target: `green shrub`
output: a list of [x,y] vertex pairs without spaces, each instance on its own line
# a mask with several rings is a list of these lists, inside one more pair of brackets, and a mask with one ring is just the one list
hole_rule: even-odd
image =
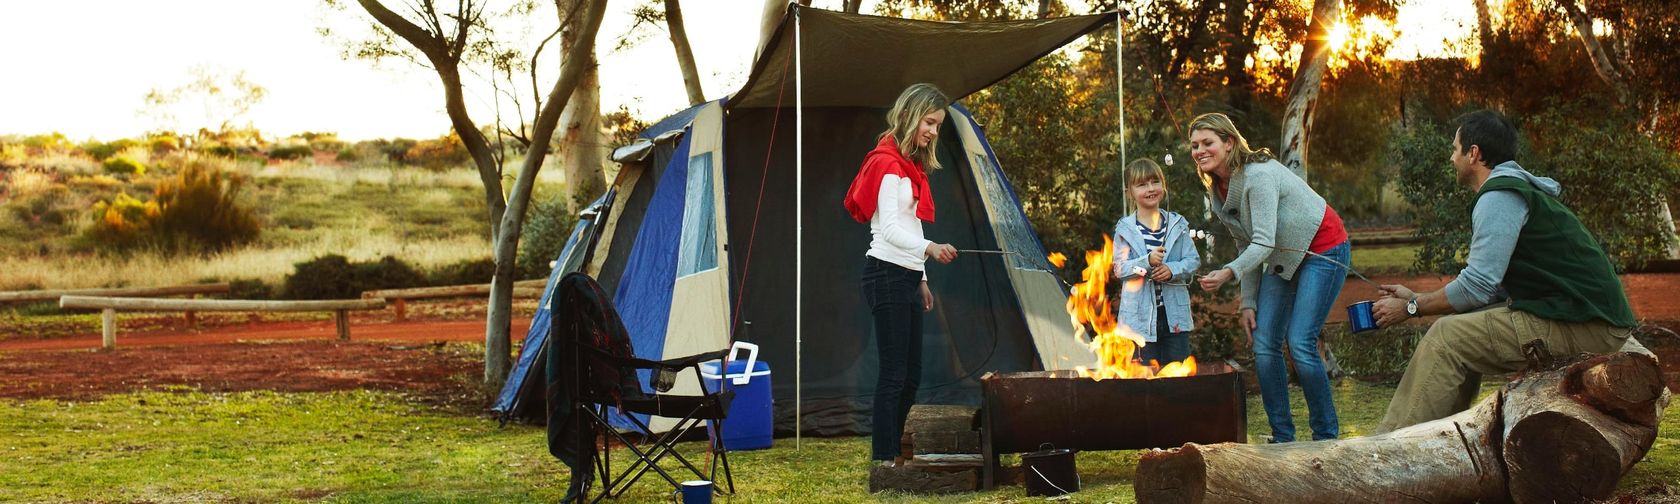
[[355,297],[359,297],[361,291],[383,289],[406,288],[424,286],[426,281],[424,275],[410,265],[392,256],[385,256],[377,261],[364,263],[354,263],[355,273],[355,279],[360,285]]
[[229,282],[229,287],[228,298],[233,299],[256,300],[264,300],[271,299],[274,290],[266,283],[260,280],[252,279],[237,279]]
[[238,201],[244,181],[239,175],[227,172],[208,164],[190,163],[182,168],[173,179],[166,180],[156,188],[157,201],[161,211],[156,222],[158,237],[166,249],[173,251],[195,250],[200,251],[217,251],[252,241],[260,234],[261,224],[253,211]]
[[80,149],[90,157],[98,161],[104,161],[117,153],[118,149],[109,143],[94,141],[90,141],[81,145]]
[[1332,350],[1340,367],[1349,375],[1364,381],[1383,382],[1397,382],[1403,375],[1409,361],[1423,335],[1427,332],[1428,326],[1419,324],[1410,324],[1384,328],[1364,333],[1354,334],[1348,331],[1345,325],[1327,326],[1323,334],[1325,342]]
[[568,240],[577,220],[576,216],[567,209],[564,199],[556,198],[537,202],[528,217],[523,231],[516,267],[520,278],[546,278],[550,272],[549,262],[557,258]]
[[396,138],[388,141],[382,139],[374,141],[380,152],[385,156],[388,161],[395,163],[407,163],[406,156],[409,150],[417,144],[416,140],[404,138]]
[[218,142],[207,142],[200,145],[198,150],[203,153],[215,156],[229,158],[235,158],[238,154],[238,150],[225,144]]
[[296,264],[294,273],[286,278],[282,287],[282,297],[286,299],[347,299],[360,296],[360,291],[355,288],[354,269],[345,257],[333,254],[320,257]]
[[[1536,175],[1555,178],[1564,187],[1560,198],[1580,219],[1620,270],[1664,257],[1675,236],[1661,224],[1660,203],[1665,191],[1680,183],[1680,157],[1635,130],[1633,122],[1612,114],[1595,113],[1582,104],[1555,104],[1545,111],[1527,118],[1515,117],[1521,136],[1516,162]],[[1396,133],[1390,148],[1391,157],[1400,167],[1402,193],[1413,206],[1419,235],[1425,239],[1415,267],[1419,270],[1453,274],[1462,269],[1469,244],[1473,191],[1456,183],[1451,165],[1446,161],[1456,129],[1452,126],[1426,122]]]
[[308,145],[292,145],[290,146],[275,146],[269,150],[267,156],[272,159],[291,160],[301,159],[309,157],[313,155],[313,149]]
[[417,287],[424,284],[425,278],[411,266],[393,256],[386,256],[377,261],[361,263],[352,263],[343,256],[332,254],[295,264],[295,272],[286,278],[282,290],[282,297],[286,299],[348,299],[359,298],[362,292],[370,290]]
[[136,175],[143,175],[146,171],[146,166],[138,161],[125,156],[118,155],[105,160],[103,164],[104,170],[109,173]]
[[355,148],[351,147],[345,147],[337,151],[335,158],[337,161],[347,163],[353,163],[361,160],[361,156]]
[[428,276],[428,284],[437,286],[446,285],[481,284],[490,282],[494,276],[495,264],[493,258],[485,257],[485,258],[465,260],[439,267]]
[[253,211],[238,202],[244,179],[208,164],[189,163],[172,178],[161,182],[155,190],[156,197],[151,201],[143,201],[121,192],[113,200],[96,202],[91,209],[92,225],[83,230],[83,238],[98,248],[112,251],[125,252],[141,246],[152,247],[167,253],[218,251],[254,240],[260,232],[262,226]]
[[470,159],[467,150],[458,135],[452,133],[445,136],[434,139],[417,142],[403,156],[404,162],[433,170],[439,170],[461,166]]
[[182,140],[173,133],[165,133],[150,134],[146,140],[147,146],[154,154],[166,154],[180,150],[182,146]]
[[83,230],[82,238],[97,247],[109,250],[125,251],[146,243],[151,235],[157,217],[161,212],[159,205],[154,201],[143,201],[122,192],[109,201],[100,200],[95,202],[90,209],[91,225]]

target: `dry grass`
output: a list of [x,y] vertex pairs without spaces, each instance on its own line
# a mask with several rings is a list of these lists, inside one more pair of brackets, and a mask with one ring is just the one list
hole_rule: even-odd
[[0,290],[56,289],[128,286],[178,285],[210,280],[256,279],[275,286],[293,271],[293,264],[326,254],[341,254],[353,261],[373,260],[386,255],[395,256],[419,268],[426,269],[441,265],[490,256],[490,243],[481,237],[463,236],[434,239],[401,240],[388,236],[363,234],[355,228],[318,233],[312,241],[288,246],[265,248],[249,247],[203,257],[167,257],[155,254],[136,254],[126,258],[89,255],[80,257],[50,256],[13,256],[0,258]]

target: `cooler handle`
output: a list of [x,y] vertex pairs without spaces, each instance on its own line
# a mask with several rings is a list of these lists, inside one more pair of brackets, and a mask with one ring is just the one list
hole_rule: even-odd
[[723,375],[727,376],[728,362],[732,362],[736,360],[740,351],[744,348],[749,351],[744,371],[737,376],[730,378],[733,384],[739,386],[748,384],[756,363],[759,351],[758,345],[743,341],[736,341],[732,346],[723,366]]

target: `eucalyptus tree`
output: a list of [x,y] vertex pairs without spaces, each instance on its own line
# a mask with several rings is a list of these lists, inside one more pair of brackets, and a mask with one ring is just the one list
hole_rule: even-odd
[[[606,0],[555,0],[556,24],[550,34],[528,50],[518,47],[518,35],[498,31],[499,21],[531,19],[542,5],[534,0],[521,0],[492,7],[490,0],[460,0],[452,2],[406,0],[395,11],[380,0],[356,0],[367,22],[367,36],[349,43],[345,56],[371,60],[396,59],[433,70],[441,83],[445,110],[453,130],[459,135],[480,176],[487,205],[495,267],[488,304],[483,388],[492,394],[506,379],[511,362],[511,308],[518,244],[537,175],[550,151],[563,112],[594,65],[593,46],[606,6]],[[468,108],[469,83],[478,95],[488,94],[495,104],[497,123],[495,143],[481,129]],[[503,135],[517,141],[525,151],[510,186],[504,184]],[[556,69],[542,64],[541,52],[558,35],[575,42],[565,46]],[[529,102],[523,97],[514,82],[515,74],[529,79]],[[324,0],[333,12],[349,11],[347,0]],[[537,84],[545,77],[551,79],[544,96]],[[503,97],[514,104],[511,111],[502,109]],[[592,144],[570,146],[569,150],[597,148]],[[593,196],[574,193],[573,201]],[[323,35],[334,36],[329,28],[321,28]],[[576,181],[570,181],[573,192],[579,191]],[[511,116],[516,121],[512,126],[504,122]]]

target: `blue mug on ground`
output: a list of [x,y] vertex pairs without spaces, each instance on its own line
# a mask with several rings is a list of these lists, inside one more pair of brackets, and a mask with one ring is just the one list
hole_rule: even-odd
[[1374,301],[1368,301],[1355,302],[1347,306],[1348,316],[1350,327],[1353,333],[1359,333],[1377,329],[1377,325],[1374,319],[1373,310]]
[[709,504],[712,502],[713,490],[713,484],[711,481],[699,480],[691,480],[682,482],[679,489],[672,494],[672,501],[684,504]]

